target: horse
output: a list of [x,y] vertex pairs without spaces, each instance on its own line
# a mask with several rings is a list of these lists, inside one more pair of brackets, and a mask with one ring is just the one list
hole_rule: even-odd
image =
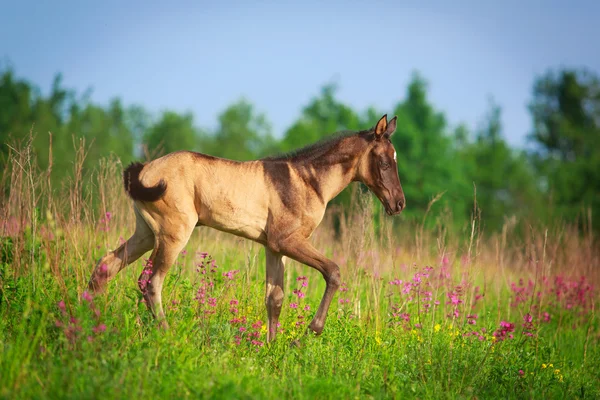
[[135,231],[127,241],[100,259],[90,278],[88,289],[92,294],[101,293],[118,272],[152,249],[148,264],[137,282],[153,318],[168,326],[162,304],[163,283],[167,272],[187,243],[195,227],[206,226],[260,243],[264,246],[266,255],[266,286],[265,303],[268,319],[267,342],[275,339],[284,296],[284,268],[287,257],[320,271],[326,283],[326,288],[319,306],[308,328],[317,335],[322,333],[332,298],[341,284],[340,267],[315,248],[308,240],[323,218],[328,203],[353,181],[362,182],[376,195],[390,216],[398,214],[405,208],[405,198],[398,173],[397,155],[390,138],[396,129],[396,116],[388,122],[386,113],[370,130],[342,132],[329,138],[287,154],[242,162],[190,151],[176,151],[146,163],[133,162],[124,170],[123,181],[126,192],[132,200],[136,221]]

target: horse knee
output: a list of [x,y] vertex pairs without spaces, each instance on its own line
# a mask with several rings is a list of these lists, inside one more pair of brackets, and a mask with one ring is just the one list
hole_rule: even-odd
[[334,263],[331,263],[328,268],[327,270],[327,274],[325,278],[327,285],[331,287],[335,290],[336,290],[340,287],[342,282],[341,279],[341,275],[339,267]]
[[274,286],[266,298],[266,304],[267,308],[276,310],[280,310],[282,307],[284,296],[284,292],[280,286]]

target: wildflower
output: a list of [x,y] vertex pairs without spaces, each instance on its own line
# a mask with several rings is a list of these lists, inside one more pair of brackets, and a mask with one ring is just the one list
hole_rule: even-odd
[[212,297],[208,299],[208,305],[214,307],[216,307],[217,303],[217,299]]
[[222,274],[223,276],[228,278],[229,280],[233,280],[235,276],[239,271],[240,270],[231,270],[233,271],[229,271]]
[[523,320],[526,324],[531,323],[533,318],[532,317],[529,313],[528,313],[524,315]]
[[290,308],[296,309],[298,306],[298,304],[296,303],[290,303]]
[[555,369],[554,372],[554,374],[558,375],[560,373],[560,369]]
[[240,326],[239,329],[240,332],[245,332],[247,330],[244,326]]
[[439,332],[441,328],[441,325],[440,324],[436,324],[434,327],[434,331],[437,332]]
[[261,328],[263,324],[262,321],[258,321],[253,324],[252,323],[252,328],[256,330],[256,329],[260,329]]
[[187,255],[187,249],[186,251],[185,249],[181,251],[180,255],[184,257]]
[[545,322],[549,322],[550,320],[550,314],[548,312],[544,312],[543,315],[543,321]]
[[208,253],[206,252],[201,252],[199,253],[198,253],[201,259],[205,259],[208,255]]
[[304,311],[310,311],[310,305],[306,305],[304,308]]
[[100,324],[92,329],[94,333],[99,333],[107,331],[106,330],[106,325],[104,324]]
[[544,369],[548,368],[547,367],[547,365],[546,364],[542,364],[541,368]]
[[66,306],[64,300],[60,300],[57,305],[59,309],[63,312],[67,311],[66,310]]
[[88,302],[90,302],[92,301],[92,297],[90,293],[88,291],[84,291],[83,295],[82,293],[82,298]]
[[519,375],[523,376],[525,374],[523,370],[521,368],[519,371]]
[[234,299],[233,298],[230,302],[230,305],[237,305],[239,304],[238,300]]
[[298,289],[294,289],[293,292],[294,294],[298,296],[299,300],[300,299],[305,297],[305,293]]

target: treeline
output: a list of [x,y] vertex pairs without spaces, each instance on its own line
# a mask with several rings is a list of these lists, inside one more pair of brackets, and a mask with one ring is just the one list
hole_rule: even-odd
[[[439,197],[426,217],[433,223],[442,221],[452,229],[463,229],[473,215],[475,198],[485,231],[498,231],[510,219],[546,224],[559,221],[587,226],[591,217],[597,230],[600,211],[600,86],[598,77],[589,71],[565,69],[547,72],[534,82],[529,106],[533,129],[529,136],[533,150],[512,149],[504,138],[501,108],[492,102],[477,129],[472,130],[465,125],[450,127],[443,112],[436,109],[427,99],[427,82],[417,74],[413,76],[404,96],[392,110],[355,110],[336,98],[336,85],[327,85],[302,109],[298,119],[277,139],[266,116],[256,111],[251,102],[243,99],[229,106],[219,115],[217,129],[211,130],[198,127],[192,115],[167,111],[155,116],[139,105],[124,105],[117,97],[106,106],[93,103],[88,92],[81,95],[63,86],[60,75],[56,77],[49,94],[44,96],[32,83],[17,77],[13,70],[5,69],[0,74],[0,167],[6,171],[9,144],[25,140],[33,133],[35,154],[41,168],[48,167],[50,140],[53,153],[51,181],[58,188],[72,172],[76,155],[74,149],[84,142],[88,150],[84,163],[85,174],[97,167],[99,160],[113,154],[125,164],[136,159],[151,159],[175,150],[188,149],[239,160],[248,160],[298,148],[339,130],[357,130],[371,127],[382,114],[398,115],[398,129],[392,137],[398,153],[398,167],[408,206],[403,217],[418,222],[423,220],[433,198]],[[348,192],[344,192],[335,201],[342,204],[350,202]]]

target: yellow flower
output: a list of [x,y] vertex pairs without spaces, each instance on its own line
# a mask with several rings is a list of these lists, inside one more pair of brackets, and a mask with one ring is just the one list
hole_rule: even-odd
[[493,342],[495,342],[497,340],[496,336],[493,336],[489,339]]
[[382,343],[381,337],[380,336],[380,332],[378,331],[376,331],[375,340],[377,344],[377,345],[381,345]]
[[425,364],[427,365],[431,365],[432,364],[431,359],[428,359]]
[[262,325],[261,330],[262,333],[264,333],[268,330],[267,329],[266,325]]
[[554,372],[554,374],[558,374],[557,375],[560,373],[560,369],[555,369]]
[[441,328],[441,325],[440,324],[436,324],[434,327],[435,332],[439,332]]
[[553,364],[549,364],[548,367],[551,368],[553,367]]
[[542,364],[541,367],[542,369],[546,369],[547,367],[547,365],[546,364]]
[[563,382],[563,375],[559,375],[559,382]]

